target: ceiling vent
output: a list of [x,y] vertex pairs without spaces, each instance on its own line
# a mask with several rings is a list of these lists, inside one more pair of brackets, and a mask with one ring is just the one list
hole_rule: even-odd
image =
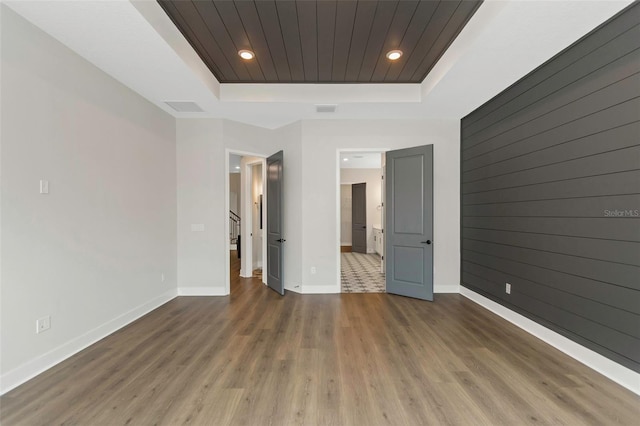
[[337,105],[335,104],[317,104],[316,107],[316,112],[321,113],[333,113],[336,111]]
[[165,103],[170,107],[177,112],[191,113],[200,112],[205,112],[199,105],[194,102],[174,101],[166,101]]

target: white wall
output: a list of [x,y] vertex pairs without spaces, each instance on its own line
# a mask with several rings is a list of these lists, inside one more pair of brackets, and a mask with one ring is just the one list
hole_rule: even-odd
[[229,173],[229,187],[230,191],[229,204],[230,210],[237,214],[239,213],[240,207],[240,173]]
[[[459,288],[459,120],[311,120],[302,122],[302,178],[304,193],[300,198],[302,205],[301,215],[304,219],[302,230],[303,235],[302,268],[303,292],[330,292],[339,290],[339,257],[338,252],[339,240],[337,194],[339,175],[337,151],[352,148],[374,151],[430,144],[434,145],[434,286],[436,292],[457,292]],[[317,274],[311,274],[310,267],[316,267]]]
[[225,169],[224,160],[225,154],[222,135],[222,120],[212,119],[178,119],[177,123],[176,136],[177,186],[177,249],[178,291],[182,294],[197,293],[201,291],[205,294],[223,294],[225,262],[226,256],[225,226],[223,222],[228,222],[228,213],[225,209]]
[[341,246],[352,246],[352,188],[350,184],[340,184],[340,240]]
[[[1,255],[1,383],[5,391],[175,296],[176,280],[176,209],[175,120],[12,12],[2,4],[1,97],[2,182]],[[51,315],[51,330],[36,335],[36,318]],[[39,179],[50,180],[50,194],[39,195]]]
[[263,194],[262,164],[257,164],[252,167],[252,180],[251,185],[252,191],[251,198],[252,212],[251,210],[252,222],[252,235],[253,267],[254,269],[262,267],[263,240],[262,234],[264,230],[260,228],[260,199],[259,195]]
[[348,169],[340,168],[341,183],[366,183],[366,212],[367,218],[366,223],[367,253],[375,253],[375,244],[373,230],[374,226],[381,227],[381,209],[382,199],[381,178],[382,174],[381,169],[356,169],[354,168]]

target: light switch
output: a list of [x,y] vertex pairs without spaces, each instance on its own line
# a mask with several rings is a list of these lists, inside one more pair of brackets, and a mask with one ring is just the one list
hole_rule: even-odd
[[191,224],[191,231],[194,232],[203,232],[205,229],[204,224]]
[[49,192],[49,181],[47,180],[40,180],[40,194],[48,194]]

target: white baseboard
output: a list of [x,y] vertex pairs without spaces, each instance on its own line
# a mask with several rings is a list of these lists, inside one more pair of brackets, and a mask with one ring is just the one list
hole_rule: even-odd
[[[302,293],[301,289],[302,287],[300,283],[291,282],[287,282],[285,279],[284,287],[286,291],[291,291],[300,294]],[[266,280],[266,274],[263,274],[263,282],[266,286],[267,285]]]
[[617,363],[535,322],[524,316],[473,291],[461,286],[459,293],[547,343],[573,358],[640,396],[640,374]]
[[456,294],[460,293],[460,286],[458,285],[434,285],[434,293],[438,293],[442,294],[445,293],[454,293]]
[[[300,285],[295,285],[292,287],[288,287],[285,283],[285,289],[286,291],[290,291],[299,294],[301,294],[301,289]],[[265,284],[266,286],[266,281]]]
[[176,297],[176,289],[164,293],[141,305],[87,332],[48,352],[35,358],[4,374],[0,378],[0,394],[4,394],[84,349],[132,322]]
[[[341,292],[340,285],[307,285],[302,287],[301,294],[336,294]],[[445,293],[451,293],[458,294],[460,291],[460,286],[456,285],[439,285],[434,287],[434,293],[444,294]]]
[[178,296],[224,296],[228,295],[224,286],[220,287],[179,287],[177,293]]
[[301,293],[304,294],[336,294],[341,292],[339,285],[303,285]]

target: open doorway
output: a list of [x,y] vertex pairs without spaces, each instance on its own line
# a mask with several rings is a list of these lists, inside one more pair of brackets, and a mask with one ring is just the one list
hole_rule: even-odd
[[338,189],[340,208],[338,229],[340,233],[340,292],[345,293],[376,293],[385,292],[383,228],[384,220],[383,192],[384,188],[383,181],[384,152],[378,151],[341,151],[338,156],[340,176]]
[[266,212],[263,205],[265,190],[265,157],[239,152],[227,152],[228,182],[226,187],[229,216],[227,226],[227,233],[228,237],[226,242],[228,255],[227,270],[227,294],[231,293],[235,285],[254,285],[258,283],[264,283],[262,268],[265,263],[266,251],[265,227]]

